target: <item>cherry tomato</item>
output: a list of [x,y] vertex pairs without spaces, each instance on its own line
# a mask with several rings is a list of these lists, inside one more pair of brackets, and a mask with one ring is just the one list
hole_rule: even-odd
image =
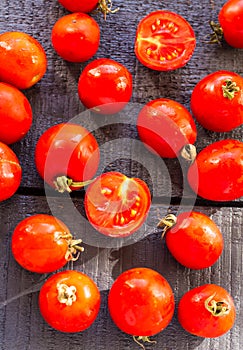
[[69,11],[72,12],[78,12],[87,13],[91,12],[97,8],[99,1],[99,0],[58,0],[59,3]]
[[162,71],[174,70],[183,66],[189,61],[194,51],[196,44],[195,34],[189,23],[182,17],[176,13],[160,10],[158,11],[152,12],[143,18],[138,25],[135,40],[135,53],[137,58],[142,64],[151,69]]
[[213,338],[221,336],[231,329],[234,323],[236,314],[233,300],[229,293],[223,288],[214,284],[206,284],[199,287],[193,288],[182,296],[178,306],[178,319],[182,327],[188,332],[197,336],[208,338]]
[[206,199],[216,201],[228,201],[240,198],[243,194],[243,142],[231,139],[226,139],[224,140],[218,141],[208,146],[198,153],[196,159],[189,168],[188,173],[188,180],[191,187],[198,195]]
[[191,212],[183,212],[178,215],[172,228],[168,229],[165,236],[167,246],[170,252],[179,263],[190,269],[201,269],[210,267],[218,260],[223,250],[224,242],[222,234],[216,224],[205,214],[193,211]]
[[18,159],[14,152],[6,145],[0,141],[0,202],[7,199],[14,195],[14,194],[20,186],[22,174],[22,170]]
[[224,38],[227,43],[231,46],[235,48],[243,48],[243,0],[229,0],[224,4],[219,13],[219,22],[222,29]]
[[78,252],[84,250],[77,244],[81,243],[81,240],[74,240],[67,226],[60,220],[53,216],[44,214],[36,214],[21,221],[16,227],[12,236],[12,252],[15,259],[22,267],[30,271],[38,273],[45,273],[52,272],[63,267],[69,260],[75,260]]
[[195,124],[191,115],[186,108],[176,101],[164,98],[160,98],[149,102],[143,107],[138,116],[137,123],[137,127],[140,139],[148,149],[162,157],[169,158],[177,157],[182,148],[187,144],[192,144],[195,142],[197,133]]
[[0,119],[1,123],[0,134],[0,139],[3,143],[7,144],[11,144],[16,142],[22,139],[26,135],[30,128],[32,123],[32,109],[30,104],[28,100],[23,93],[16,88],[8,84],[4,83],[0,83]]
[[52,44],[57,54],[65,60],[72,62],[83,62],[89,60],[97,51],[99,46],[100,38],[100,31],[98,23],[94,19],[88,15],[83,13],[72,13],[59,18],[52,28],[52,32],[51,36]]
[[62,123],[53,126],[48,129],[42,134],[37,143],[35,153],[35,160],[37,169],[40,175],[48,184],[61,192],[79,189],[84,186],[83,182],[90,180],[95,174],[98,168],[100,156],[99,147],[95,138],[90,132],[83,127],[77,124],[67,123]]
[[217,71],[208,75],[198,82],[193,91],[191,97],[191,109],[193,114],[200,124],[207,129],[217,132],[223,132],[230,131],[243,123],[243,78],[239,75],[235,73],[227,71]]
[[98,314],[100,307],[100,293],[94,281],[90,277],[83,273],[72,270],[67,270],[53,275],[45,282],[40,291],[39,298],[39,303],[40,311],[45,321],[52,327],[57,330],[62,332],[73,333],[83,331],[89,327],[95,320]]
[[81,73],[78,84],[78,91],[79,97],[84,106],[100,114],[111,114],[116,113],[123,109],[130,99],[132,94],[132,76],[125,66],[111,59],[105,58],[97,59],[88,64]]
[[146,219],[150,207],[151,201],[150,192],[146,184],[141,179],[135,178],[130,178],[118,172],[107,172],[99,176],[91,183],[87,189],[85,197],[85,206],[86,214],[90,223],[94,226],[96,230],[105,235],[116,237],[127,236],[139,229]]
[[0,81],[8,83],[20,89],[25,89],[29,88],[38,82],[45,74],[47,67],[47,61],[45,51],[39,42],[31,36],[23,32],[6,32],[1,34],[0,35]]
[[148,268],[141,268],[137,267],[126,271],[119,275],[111,287],[108,298],[108,306],[111,318],[119,329],[128,334],[142,338],[141,340],[147,340],[148,337],[158,333],[168,326],[173,316],[175,305],[173,292],[167,280],[157,272]]

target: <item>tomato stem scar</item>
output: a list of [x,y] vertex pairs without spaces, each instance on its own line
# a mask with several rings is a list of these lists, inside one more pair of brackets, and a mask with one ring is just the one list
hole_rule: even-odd
[[68,192],[72,192],[71,188],[69,187],[78,187],[78,188],[87,186],[88,185],[94,181],[94,179],[81,182],[76,182],[69,178],[65,176],[60,176],[59,178],[58,176],[54,182],[54,183],[56,190],[61,193]]
[[175,225],[177,221],[177,217],[173,214],[169,214],[160,220],[157,226],[163,228],[162,235],[161,234],[161,238],[162,240],[164,236],[168,229],[169,229]]
[[75,286],[69,286],[65,284],[59,283],[57,285],[58,296],[57,297],[59,302],[68,306],[71,306],[76,300],[76,291],[77,291]]
[[146,342],[155,344],[158,343],[154,340],[149,340],[151,339],[147,336],[133,336],[133,340],[140,346],[145,350],[145,348],[144,344],[143,345],[140,341],[144,342],[145,343]]
[[229,309],[227,303],[226,303],[223,301],[216,301],[213,299],[215,295],[216,294],[213,294],[206,299],[204,304],[206,309],[210,312],[213,316],[218,317],[222,316],[228,313],[229,313]]
[[225,82],[225,85],[222,85],[223,95],[225,97],[229,99],[230,100],[234,98],[236,93],[240,91],[240,89],[236,84],[236,83],[229,79],[228,78]]

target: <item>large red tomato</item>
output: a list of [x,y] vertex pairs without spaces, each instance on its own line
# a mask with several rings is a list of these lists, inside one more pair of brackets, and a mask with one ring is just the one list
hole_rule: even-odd
[[84,13],[73,13],[62,17],[57,20],[52,29],[52,33],[51,38],[53,46],[56,52],[64,59],[71,62],[83,62],[89,60],[97,51],[99,46],[100,38],[100,31],[98,23],[94,19],[88,15]]
[[130,99],[132,95],[132,76],[125,66],[111,59],[105,58],[97,59],[88,64],[81,73],[78,84],[78,91],[79,97],[84,106],[100,114],[111,114],[116,113],[123,109]]
[[148,212],[150,208],[151,200],[150,192],[145,182],[137,178],[130,178],[118,172],[109,172],[101,175],[92,182],[87,189],[85,197],[85,206],[86,214],[90,223],[94,226],[97,231],[108,236],[119,237],[127,236],[135,232],[143,224],[147,217]]
[[198,153],[197,157],[188,170],[188,180],[191,187],[198,195],[206,199],[217,201],[228,201],[240,198],[243,194],[243,142],[231,139],[226,139],[214,143],[208,146]]
[[178,306],[178,319],[182,327],[191,334],[202,337],[211,338],[219,337],[229,331],[232,327],[235,321],[236,314],[234,302],[230,294],[223,288],[214,284],[206,284],[192,289],[183,295]]
[[14,194],[20,186],[22,174],[22,169],[18,159],[14,152],[6,145],[0,141],[0,202],[7,199],[14,195]]
[[141,63],[147,67],[155,70],[164,71],[173,70],[184,66],[190,59],[194,51],[196,44],[195,34],[190,24],[181,16],[175,13],[168,11],[159,10],[159,11],[152,12],[143,18],[138,25],[135,40],[135,52],[136,56]]
[[0,130],[0,141],[6,144],[11,144],[16,142],[22,139],[30,129],[32,122],[32,109],[30,104],[28,100],[23,93],[16,88],[8,84],[4,83],[0,83],[0,121],[1,125]]
[[45,282],[40,291],[39,298],[39,305],[42,316],[49,325],[58,331],[71,333],[83,331],[91,326],[98,314],[100,307],[100,293],[96,285],[92,279],[84,273],[72,270],[67,270],[53,275]]
[[0,35],[0,81],[8,83],[15,86],[20,89],[26,89],[34,85],[42,78],[46,71],[47,67],[47,61],[45,51],[39,42],[31,36],[22,32],[5,32]]
[[48,184],[61,192],[74,190],[84,186],[83,182],[85,182],[92,179],[98,168],[100,156],[98,143],[93,135],[86,129],[78,124],[66,123],[61,123],[51,127],[44,132],[39,139],[36,146],[35,155],[36,166],[40,175]]
[[223,132],[230,131],[243,123],[243,78],[239,75],[233,72],[227,71],[217,71],[208,75],[198,82],[193,91],[191,97],[191,105],[192,113],[201,125],[207,129],[217,132]]
[[194,144],[197,133],[195,124],[191,115],[185,107],[176,101],[164,98],[160,98],[149,102],[143,107],[138,116],[137,123],[137,127],[140,138],[148,149],[162,157],[169,158],[177,157],[184,146],[188,144]]

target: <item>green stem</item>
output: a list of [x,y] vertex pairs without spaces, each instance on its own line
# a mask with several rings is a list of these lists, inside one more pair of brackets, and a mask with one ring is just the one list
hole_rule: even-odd
[[164,236],[168,229],[169,229],[175,225],[177,221],[177,219],[175,215],[173,214],[169,214],[164,217],[164,218],[160,220],[157,226],[163,228],[162,234],[161,236],[162,240]]
[[109,12],[110,13],[112,14],[117,12],[118,10],[119,12],[119,8],[113,9],[112,11],[112,1],[110,0],[99,0],[98,7],[96,8],[104,14],[104,18],[106,21],[106,16]]
[[143,343],[147,342],[152,344],[156,344],[158,342],[151,340],[150,339],[148,336],[133,336],[133,340],[140,346],[145,350],[145,347]]
[[240,91],[240,89],[237,85],[236,83],[229,79],[228,78],[225,82],[225,85],[222,85],[223,95],[224,97],[229,99],[230,100],[234,98],[236,93]]
[[216,301],[213,299],[215,295],[214,293],[213,295],[212,295],[206,299],[204,304],[206,309],[210,312],[213,316],[218,317],[225,315],[225,314],[229,313],[229,309],[227,304],[223,301]]
[[72,192],[71,187],[81,188],[86,186],[93,182],[94,180],[94,179],[81,182],[76,182],[69,178],[65,176],[60,176],[59,178],[58,176],[54,182],[54,183],[56,190],[61,193],[68,192]]

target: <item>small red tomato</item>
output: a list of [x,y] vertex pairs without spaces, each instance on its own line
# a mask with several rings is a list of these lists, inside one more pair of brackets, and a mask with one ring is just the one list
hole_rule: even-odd
[[37,143],[35,153],[35,160],[37,169],[40,175],[48,184],[61,192],[79,189],[84,186],[83,182],[90,180],[95,174],[98,168],[100,156],[99,147],[95,138],[88,130],[78,124],[66,123],[62,123],[53,126],[48,129],[42,134]]
[[189,168],[188,173],[188,180],[191,187],[198,195],[206,199],[216,201],[228,201],[240,198],[243,194],[243,142],[231,139],[224,139],[226,140],[217,141],[203,149],[197,156],[195,160]]
[[57,54],[65,60],[72,62],[83,62],[89,60],[97,51],[99,46],[100,38],[100,31],[98,23],[94,19],[88,15],[84,13],[73,13],[59,18],[52,28],[52,32],[51,36],[52,44]]
[[94,10],[98,6],[99,0],[58,0],[59,3],[69,11],[72,12],[77,12],[88,13]]
[[81,73],[78,84],[78,90],[79,98],[86,108],[91,109],[97,113],[104,114],[111,114],[116,113],[123,109],[130,99],[132,94],[132,76],[125,66],[111,59],[101,58],[102,59],[97,59],[88,64]]
[[108,172],[99,176],[91,183],[87,189],[85,197],[85,206],[86,214],[90,223],[94,226],[96,230],[105,235],[116,237],[121,237],[130,235],[140,228],[146,219],[148,212],[150,208],[151,200],[150,192],[146,184],[141,179],[135,178],[130,178],[118,172]]
[[189,23],[182,17],[176,13],[160,10],[158,11],[152,12],[143,18],[138,25],[135,40],[135,53],[137,58],[142,64],[151,69],[162,71],[174,70],[183,66],[189,61],[194,51],[196,44],[195,34]]
[[75,259],[78,252],[84,250],[76,244],[81,243],[81,240],[74,240],[67,226],[60,220],[53,216],[44,214],[36,214],[21,221],[16,227],[12,236],[12,252],[15,259],[24,269],[38,273],[45,273],[52,272],[63,267],[69,260]]
[[126,271],[119,275],[111,287],[108,297],[108,306],[111,318],[119,329],[127,334],[135,336],[142,340],[148,340],[148,337],[152,336],[160,332],[167,327],[173,317],[175,305],[173,292],[167,280],[157,272],[151,269],[141,267],[143,268],[134,268]]
[[30,104],[28,100],[23,93],[16,88],[8,84],[4,83],[0,83],[0,120],[1,124],[0,133],[0,139],[3,143],[7,144],[11,144],[16,142],[22,139],[26,135],[30,128],[32,123],[32,109]]
[[45,282],[40,291],[39,298],[39,305],[41,314],[46,322],[55,329],[62,332],[72,333],[84,331],[86,329],[94,322],[98,314],[100,307],[100,293],[94,281],[90,277],[83,273],[72,270],[67,270],[53,275]]
[[243,0],[229,0],[224,4],[219,13],[219,22],[222,29],[224,38],[227,43],[231,46],[235,48],[243,48]]
[[0,81],[8,83],[20,89],[25,89],[29,88],[38,82],[45,74],[47,67],[47,61],[45,51],[39,42],[31,36],[22,32],[5,32],[0,35]]
[[217,132],[223,132],[230,131],[243,123],[243,78],[239,75],[235,73],[227,71],[217,71],[208,75],[198,82],[193,91],[191,97],[191,109],[193,114],[200,124],[207,129]]
[[20,186],[22,174],[22,170],[18,159],[14,152],[6,145],[0,141],[0,202],[7,199],[14,195],[14,194]]
[[206,284],[199,287],[191,289],[191,290],[184,294],[179,303],[178,308],[178,319],[182,327],[188,332],[194,335],[207,338],[213,338],[221,336],[230,330],[234,325],[236,314],[234,303],[232,298],[228,292],[223,288],[214,284]]
[[143,107],[138,116],[137,123],[137,127],[140,139],[149,150],[165,158],[172,158],[177,157],[184,146],[188,144],[192,144],[195,142],[197,133],[195,124],[191,115],[186,108],[176,101],[164,98],[160,98],[149,102]]
[[204,214],[199,212],[191,211],[193,212],[183,212],[178,215],[175,221],[175,225],[166,231],[166,244],[170,252],[179,263],[190,269],[201,269],[210,267],[218,260],[223,250],[224,242],[222,234],[214,221]]

